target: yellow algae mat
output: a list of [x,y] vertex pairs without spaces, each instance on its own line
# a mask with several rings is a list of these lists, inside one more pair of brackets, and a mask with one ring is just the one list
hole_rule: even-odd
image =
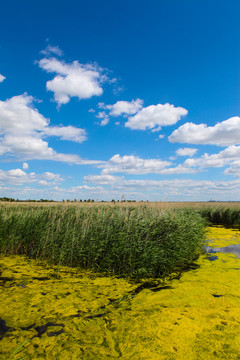
[[[6,256],[0,258],[0,360],[17,359],[67,359],[99,360],[110,359],[173,359],[195,360],[220,359],[240,359],[240,259],[230,253],[217,253],[213,254],[203,254],[190,269],[179,277],[165,283],[154,281],[143,284],[135,284],[119,278],[99,276],[93,273],[65,267],[55,267],[19,256]],[[217,248],[240,243],[240,231],[219,227],[210,227],[208,233],[209,245]]]

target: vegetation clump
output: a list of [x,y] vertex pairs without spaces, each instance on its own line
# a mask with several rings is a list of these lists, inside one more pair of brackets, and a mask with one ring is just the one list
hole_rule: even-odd
[[211,224],[216,225],[222,225],[230,227],[239,227],[240,225],[240,210],[239,206],[237,207],[232,207],[226,206],[228,207],[220,206],[215,206],[211,207],[203,207],[198,210],[199,214],[204,218]]
[[134,207],[110,206],[87,206],[89,207],[55,205],[51,206],[8,206],[0,206],[0,252],[6,254],[23,254],[35,259],[47,259],[50,263],[73,266],[105,273],[136,278],[157,277],[164,277],[175,271],[182,271],[195,259],[201,248],[204,237],[205,221],[198,213],[189,209],[180,209],[162,213],[160,209],[143,206]]

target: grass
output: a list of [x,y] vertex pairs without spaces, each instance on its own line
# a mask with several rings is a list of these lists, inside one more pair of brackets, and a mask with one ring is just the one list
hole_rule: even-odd
[[194,260],[200,251],[204,237],[205,222],[199,213],[190,209],[178,209],[167,211],[157,207],[142,205],[138,206],[100,205],[89,206],[41,205],[8,205],[0,205],[0,253],[5,254],[23,254],[32,258],[48,260],[50,263],[73,266],[105,273],[136,278],[147,277],[164,277],[175,271],[182,271]]

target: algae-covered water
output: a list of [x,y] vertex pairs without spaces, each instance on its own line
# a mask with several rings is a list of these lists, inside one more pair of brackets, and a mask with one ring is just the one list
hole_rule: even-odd
[[[19,359],[67,359],[99,360],[106,359],[167,359],[202,360],[211,359],[240,359],[240,259],[234,254],[215,251],[224,247],[240,244],[240,231],[220,227],[208,228],[208,253],[203,253],[188,271],[170,281],[164,283],[156,280],[138,284],[119,278],[101,276],[93,273],[65,267],[55,267],[19,256],[0,257],[0,360]],[[212,248],[215,254],[210,253]]]

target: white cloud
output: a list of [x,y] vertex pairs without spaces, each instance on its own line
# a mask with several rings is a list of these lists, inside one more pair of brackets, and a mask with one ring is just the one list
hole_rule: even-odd
[[24,162],[22,166],[23,169],[26,170],[30,167],[29,166],[28,163]]
[[239,177],[240,179],[240,160],[235,160],[237,161],[232,162],[228,168],[226,170],[225,168],[224,174],[229,175],[231,175],[235,177]]
[[[134,114],[142,108],[143,100],[139,99],[135,99],[137,100],[132,100],[131,102],[125,101],[119,101],[112,105],[105,105],[104,103],[100,102],[98,104],[98,108],[106,110],[104,111],[99,111],[96,117],[102,119],[100,123],[101,126],[104,126],[108,124],[110,120],[110,116],[115,117],[117,117],[123,115],[126,117],[128,115]],[[117,122],[114,124],[118,125],[121,123]]]
[[137,114],[133,116],[128,118],[128,120],[125,124],[125,126],[135,130],[144,130],[149,129],[153,131],[160,131],[163,126],[168,126],[174,124],[182,118],[180,117],[187,115],[188,111],[181,107],[176,107],[168,103],[165,104],[151,105],[140,110]]
[[63,51],[57,46],[53,46],[49,44],[48,44],[46,48],[40,52],[42,54],[46,56],[49,56],[53,54],[59,56],[63,56]]
[[19,178],[23,176],[27,175],[23,170],[19,169],[12,169],[14,170],[9,170],[7,173],[12,177],[17,177]]
[[55,174],[50,172],[46,172],[41,174],[35,174],[34,172],[28,173],[24,171],[21,169],[14,169],[7,171],[1,170],[0,168],[0,184],[3,185],[8,184],[12,184],[18,186],[20,186],[29,183],[39,183],[43,182],[48,185],[54,185],[60,182],[64,181],[64,180],[59,174]]
[[110,118],[106,117],[105,118],[101,120],[100,124],[101,126],[105,126],[109,123],[109,119]]
[[47,181],[43,180],[39,181],[39,184],[45,186],[49,185],[48,184]]
[[214,145],[223,146],[235,145],[240,144],[240,117],[236,116],[216,124],[215,126],[207,126],[206,124],[202,124],[186,123],[174,131],[169,137],[169,142],[174,142],[194,144],[210,144]]
[[103,111],[99,112],[96,116],[96,117],[102,120],[101,121],[99,124],[102,126],[104,126],[108,124],[109,122],[109,117],[106,113],[105,111]]
[[118,153],[111,158],[104,164],[97,167],[103,168],[102,173],[103,174],[119,173],[120,172],[131,174],[139,174],[156,173],[160,173],[165,167],[170,165],[171,163],[167,161],[163,161],[159,159],[142,159],[138,157],[131,155],[125,155],[121,157]]
[[44,69],[47,73],[55,73],[56,75],[54,78],[46,83],[47,90],[54,92],[54,98],[58,105],[65,104],[69,102],[71,97],[76,97],[79,99],[87,99],[93,96],[98,96],[102,95],[103,91],[101,84],[108,79],[103,73],[103,70],[96,64],[81,64],[77,61],[68,64],[53,57],[54,58],[45,58],[41,59],[38,63],[40,68]]
[[183,174],[196,173],[196,170],[180,164],[175,167],[163,169],[161,172],[158,173],[165,175],[179,174]]
[[[136,156],[131,155],[127,155],[121,156],[117,154],[102,164],[97,165],[98,168],[102,168],[101,176],[116,173],[134,174],[135,175],[152,173],[165,175],[180,174],[194,173],[197,171],[190,166],[180,164],[174,167],[169,167],[172,163],[168,161],[163,161],[159,159],[143,159]],[[111,179],[116,177],[110,177]]]
[[237,146],[233,145],[223,150],[218,153],[210,155],[206,153],[199,158],[185,160],[183,166],[196,167],[204,168],[209,167],[222,167],[227,165],[240,158],[240,146]]
[[34,100],[32,96],[28,96],[25,92],[25,94],[13,97],[4,101],[0,101],[0,154],[13,154],[16,156],[24,157],[24,159],[47,159],[68,162],[82,163],[88,160],[82,160],[79,156],[71,154],[58,154],[55,150],[48,146],[47,142],[42,139],[48,136],[56,136],[63,140],[68,140],[80,143],[86,139],[86,135],[85,130],[71,126],[57,126],[53,127],[49,126],[50,120],[41,115],[33,105]]
[[85,182],[98,185],[109,186],[105,188],[105,191],[99,191],[98,195],[99,197],[103,196],[110,199],[115,197],[121,199],[122,195],[124,194],[126,198],[145,199],[156,201],[163,200],[174,200],[183,201],[187,199],[192,201],[215,200],[240,200],[240,197],[235,195],[240,193],[240,180],[228,181],[192,180],[194,179],[152,180],[148,179],[142,180],[128,180],[118,177],[113,177],[108,179],[104,179],[104,175],[89,175],[84,178]]
[[84,129],[78,128],[71,126],[56,126],[54,127],[48,127],[44,130],[44,134],[48,136],[56,136],[63,140],[73,141],[76,142],[80,143],[86,140],[87,139],[86,135],[86,131]]
[[0,75],[0,82],[2,82],[7,78],[1,74]]
[[117,117],[123,115],[132,115],[136,113],[141,109],[142,109],[143,104],[143,100],[139,99],[135,99],[137,100],[132,100],[131,102],[127,101],[117,101],[115,104],[111,105],[106,105],[103,103],[99,103],[99,107],[104,109],[109,110],[109,115],[115,117]]
[[109,175],[102,174],[98,175],[89,175],[84,177],[84,182],[97,184],[104,185],[111,185],[117,182],[121,181],[122,178],[120,177]]
[[176,154],[179,156],[187,156],[191,157],[195,155],[198,150],[199,149],[191,148],[178,148],[180,149],[176,150]]
[[[160,201],[164,200],[185,201],[187,199],[193,201],[202,200],[240,200],[240,180],[224,181],[196,180],[190,179],[165,179],[167,180],[133,179],[127,180],[122,177],[101,175],[89,175],[84,178],[84,182],[88,185],[81,185],[69,188],[60,187],[56,184],[57,180],[51,183],[44,178],[44,174],[27,174],[28,177],[20,176],[14,176],[0,170],[0,186],[2,196],[8,196],[25,199],[28,198],[36,199],[45,198],[58,200],[80,198],[85,199],[92,198],[100,200],[122,199],[123,195],[127,199]],[[24,186],[27,182],[32,183],[35,187]],[[6,186],[2,185],[3,182],[9,184]],[[45,187],[48,186],[47,194]]]

